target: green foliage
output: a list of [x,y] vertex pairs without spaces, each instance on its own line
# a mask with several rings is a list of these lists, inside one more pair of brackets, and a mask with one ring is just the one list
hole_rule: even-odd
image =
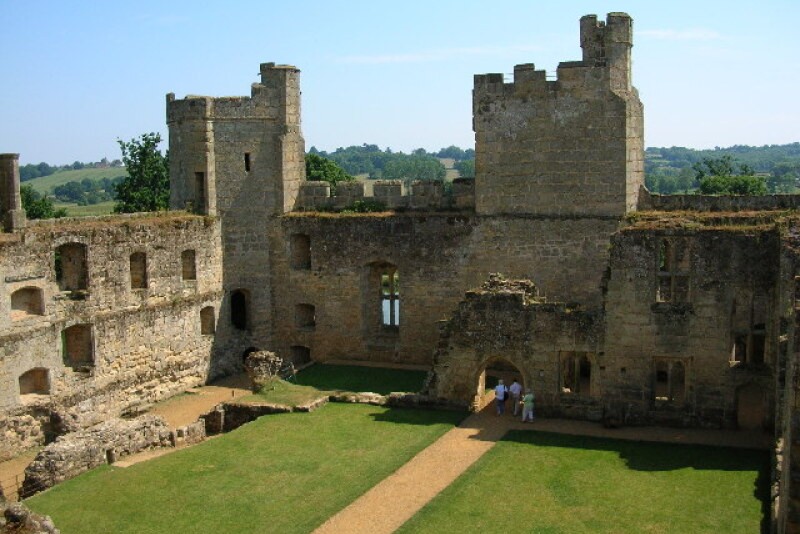
[[712,175],[704,177],[700,181],[700,193],[712,195],[763,195],[767,193],[767,186],[764,178],[755,176],[719,176]]
[[52,201],[46,196],[41,195],[29,185],[23,185],[20,189],[22,204],[23,208],[26,212],[27,219],[38,219],[59,218],[67,216],[66,209],[55,209]]
[[112,179],[107,177],[97,180],[85,178],[80,181],[72,181],[65,184],[54,187],[53,191],[55,196],[59,201],[67,203],[74,203],[81,206],[96,204],[110,200],[114,200],[116,185],[122,182],[126,176],[120,176]]
[[337,183],[356,180],[353,176],[344,171],[337,163],[323,156],[314,153],[310,153],[305,156],[306,170],[306,179],[312,181],[325,181],[331,184],[331,192],[335,192]]
[[455,163],[454,167],[459,173],[461,177],[475,177],[475,159],[466,159]]
[[406,157],[392,159],[385,167],[383,175],[385,179],[400,179],[408,181],[418,180],[429,181],[441,181],[445,179],[446,172],[444,165],[435,158],[427,155],[415,155]]
[[384,203],[376,200],[367,199],[365,200],[357,200],[352,203],[341,210],[341,213],[369,213],[386,211],[386,207]]
[[701,194],[730,195],[762,195],[767,193],[765,178],[755,176],[752,168],[745,164],[738,165],[730,155],[724,155],[719,158],[705,158],[701,161],[693,165],[700,188]]
[[122,153],[122,160],[130,175],[116,186],[116,193],[117,203],[113,211],[119,213],[127,213],[166,210],[169,206],[169,173],[168,154],[163,156],[157,147],[161,140],[159,133],[148,133],[128,142],[118,140]]
[[[330,153],[320,151],[314,147],[309,148],[309,154],[319,155],[330,159],[338,164],[348,173],[354,175],[368,175],[370,179],[393,178],[397,173],[397,168],[404,166],[409,167],[414,164],[402,164],[397,162],[404,160],[424,158],[439,163],[436,157],[450,157],[458,161],[466,159],[474,159],[474,149],[463,150],[454,146],[444,148],[436,153],[429,153],[421,148],[415,149],[410,155],[399,152],[394,152],[389,148],[382,150],[378,145],[364,144],[360,146],[352,146],[345,148],[340,148]],[[386,175],[387,166],[392,166],[395,170]],[[409,176],[408,179],[431,179],[423,177]]]
[[765,451],[627,441],[533,431],[512,430],[476,463],[398,530],[399,534],[452,532],[623,533],[729,533],[760,532],[764,510],[769,510],[769,458]]
[[377,406],[329,404],[311,413],[280,414],[262,417],[218,438],[127,468],[103,467],[61,484],[26,501],[31,510],[51,516],[62,532],[136,534],[175,532],[186,534],[213,532],[232,534],[259,532],[308,533],[393,472],[463,419],[465,414],[439,411],[391,409]]
[[[686,190],[681,184],[676,182],[679,175],[690,171],[694,177],[696,165],[700,167],[704,175],[709,174],[709,170],[704,164],[704,159],[717,161],[716,172],[728,171],[728,175],[752,175],[757,173],[766,177],[768,191],[775,193],[790,193],[795,191],[796,184],[785,174],[790,173],[796,178],[800,176],[800,142],[783,145],[767,145],[759,147],[740,145],[727,148],[717,148],[710,150],[698,150],[681,147],[662,148],[650,147],[645,152],[645,162],[646,184],[650,191],[665,194],[675,193]],[[725,169],[726,163],[722,160],[727,156],[734,169]],[[689,186],[690,191],[700,186],[696,181]]]

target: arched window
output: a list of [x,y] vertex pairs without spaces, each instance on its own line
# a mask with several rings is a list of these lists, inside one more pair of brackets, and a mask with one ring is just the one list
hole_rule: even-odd
[[87,290],[88,284],[87,246],[80,243],[68,243],[60,246],[56,249],[54,261],[55,267],[56,280],[61,291],[68,291]]
[[182,275],[182,280],[196,280],[196,256],[194,250],[185,250],[181,253]]
[[148,287],[147,272],[147,262],[146,253],[142,252],[137,252],[130,255],[130,285],[132,289],[144,289]]
[[248,326],[248,300],[247,291],[239,289],[232,292],[230,300],[231,322],[234,327],[239,330],[246,330]]
[[50,387],[49,374],[47,368],[34,368],[22,374],[19,378],[19,389],[20,395],[37,394],[50,394]]
[[208,306],[201,309],[200,314],[201,331],[201,335],[213,335],[215,332],[215,312],[213,306]]
[[41,289],[36,287],[24,287],[12,293],[11,298],[11,321],[23,319],[31,315],[44,315],[44,304],[43,293]]

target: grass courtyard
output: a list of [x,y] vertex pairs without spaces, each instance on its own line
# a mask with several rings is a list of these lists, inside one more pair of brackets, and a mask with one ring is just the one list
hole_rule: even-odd
[[637,442],[526,431],[511,431],[497,445],[401,528],[400,533],[482,532],[587,533],[757,533],[764,530],[763,520],[769,495],[769,461],[767,452],[710,447]]
[[[63,534],[79,533],[256,532],[309,533],[457,424],[466,414],[331,403],[314,412],[266,416],[225,435],[128,468],[102,467],[25,501],[36,511],[51,515]],[[400,529],[403,533],[504,531],[550,533],[613,532],[685,533],[708,532],[759,532],[768,498],[768,457],[767,452],[695,446],[648,443],[554,434],[533,430],[512,432]],[[425,373],[356,367],[315,365],[298,374],[297,384],[281,383],[269,396],[317,395],[331,390],[387,392],[419,389]]]

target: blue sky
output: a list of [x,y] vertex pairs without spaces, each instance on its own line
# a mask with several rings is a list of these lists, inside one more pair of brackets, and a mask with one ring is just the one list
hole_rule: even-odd
[[5,70],[0,89],[0,152],[20,152],[22,164],[43,161],[54,164],[119,157],[116,138],[129,139],[149,130],[165,133],[165,94],[248,95],[262,61],[292,64],[302,69],[303,131],[307,145],[327,150],[365,142],[407,151],[420,146],[430,150],[453,144],[472,147],[471,94],[473,73],[512,72],[515,64],[531,62],[553,72],[559,61],[580,60],[578,22],[581,15],[625,11],[634,18],[633,79],[645,104],[645,145],[704,148],[737,144],[765,145],[800,141],[800,33],[795,29],[800,13],[799,0],[729,1],[502,1],[327,1],[259,2],[117,1],[109,2],[0,0],[0,62]]

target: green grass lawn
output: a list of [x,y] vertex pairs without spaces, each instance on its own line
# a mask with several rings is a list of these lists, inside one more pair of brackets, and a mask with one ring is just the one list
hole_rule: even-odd
[[54,208],[66,208],[68,217],[98,216],[107,215],[113,213],[113,209],[116,202],[112,200],[95,204],[82,206],[77,204],[71,203],[54,202]]
[[708,447],[634,442],[533,432],[512,431],[468,471],[426,506],[399,531],[403,533],[483,532],[585,533],[590,532],[637,533],[756,533],[761,530],[768,497],[769,460],[766,452]]
[[335,391],[360,392],[372,392],[382,394],[394,392],[415,392],[421,390],[426,376],[426,371],[403,370],[357,366],[316,364],[297,373],[295,382],[277,381],[261,392],[241,399],[242,402],[265,401],[273,403],[295,406],[304,404]]
[[406,410],[360,405],[328,405],[315,412],[266,416],[223,436],[165,456],[127,468],[106,467],[94,470],[25,501],[34,511],[51,515],[63,534],[120,533],[245,533],[260,532],[307,533],[395,470],[461,420],[465,414],[417,410]]
[[50,175],[36,178],[23,182],[22,185],[31,185],[38,193],[52,195],[54,187],[65,184],[71,181],[80,181],[87,179],[94,181],[128,175],[127,170],[123,167],[115,168],[89,168],[76,170],[60,171]]

